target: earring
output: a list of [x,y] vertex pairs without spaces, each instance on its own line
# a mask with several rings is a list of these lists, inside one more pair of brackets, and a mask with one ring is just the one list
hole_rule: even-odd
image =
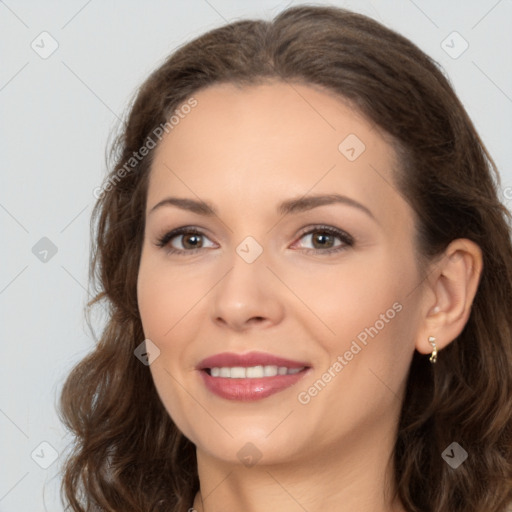
[[431,363],[435,363],[437,360],[437,348],[435,342],[436,338],[432,336],[431,335],[428,339],[428,342],[432,345],[433,349],[432,353],[429,359]]

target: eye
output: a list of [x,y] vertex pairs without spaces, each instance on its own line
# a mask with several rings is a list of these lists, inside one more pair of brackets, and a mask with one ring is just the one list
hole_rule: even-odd
[[[158,239],[156,245],[162,248],[166,247],[168,252],[171,253],[182,254],[186,252],[190,253],[194,253],[204,247],[203,244],[202,238],[206,238],[206,235],[196,228],[184,226],[186,227],[180,227],[165,234]],[[176,247],[173,243],[173,239],[178,239],[180,247]]]
[[[308,239],[313,245],[313,249],[302,249],[307,253],[318,253],[325,254],[341,252],[354,245],[354,240],[352,236],[340,229],[329,226],[320,225],[312,227],[307,231],[302,233],[300,239]],[[207,238],[205,234],[197,228],[189,226],[184,226],[171,231],[158,238],[156,245],[161,248],[165,247],[168,253],[182,255],[186,253],[194,253],[207,247],[203,244],[203,239]],[[175,238],[178,242],[178,248],[176,245]],[[336,245],[336,239],[340,242]]]
[[[301,239],[306,239],[313,244],[313,249],[306,249],[305,252],[324,253],[322,254],[339,252],[354,245],[354,240],[352,236],[345,232],[337,228],[330,226],[315,226],[301,235]],[[337,239],[341,242],[336,245],[336,240]]]

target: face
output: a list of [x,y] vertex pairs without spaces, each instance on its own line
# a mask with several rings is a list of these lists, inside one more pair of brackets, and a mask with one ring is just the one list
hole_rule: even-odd
[[311,458],[315,454],[351,449],[360,443],[387,439],[398,418],[417,327],[416,303],[419,280],[413,242],[414,228],[413,212],[394,186],[393,173],[396,166],[393,150],[372,124],[336,97],[311,86],[277,83],[240,88],[225,84],[213,86],[194,95],[198,104],[171,129],[156,149],[148,187],[145,234],[138,278],[138,302],[144,333],[161,351],[150,367],[159,396],[178,428],[204,453],[226,462],[239,462],[247,452],[270,463]]

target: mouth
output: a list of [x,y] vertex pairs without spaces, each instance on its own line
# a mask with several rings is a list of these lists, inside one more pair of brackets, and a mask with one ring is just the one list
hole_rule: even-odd
[[292,375],[304,370],[307,367],[297,368],[288,368],[285,366],[280,366],[280,367],[272,365],[263,366],[259,365],[260,366],[242,367],[220,367],[206,368],[205,370],[209,376],[236,379],[249,379],[269,377],[273,377],[277,375]]
[[259,400],[289,388],[304,377],[312,367],[306,363],[283,358],[269,354],[253,352],[246,354],[224,353],[207,358],[200,363],[197,368],[200,372],[203,382],[209,391],[222,398],[230,400],[247,401]]

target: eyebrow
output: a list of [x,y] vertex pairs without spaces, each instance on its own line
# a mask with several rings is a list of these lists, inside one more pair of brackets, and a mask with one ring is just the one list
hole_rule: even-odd
[[[364,212],[374,220],[376,221],[374,214],[364,205],[349,197],[338,194],[328,194],[324,195],[311,195],[287,200],[278,205],[277,212],[282,215],[294,214],[306,211],[320,206],[339,203],[354,207]],[[212,204],[207,201],[201,201],[187,198],[167,197],[159,202],[150,209],[149,214],[164,206],[174,206],[200,215],[209,217],[219,215],[216,209]]]

